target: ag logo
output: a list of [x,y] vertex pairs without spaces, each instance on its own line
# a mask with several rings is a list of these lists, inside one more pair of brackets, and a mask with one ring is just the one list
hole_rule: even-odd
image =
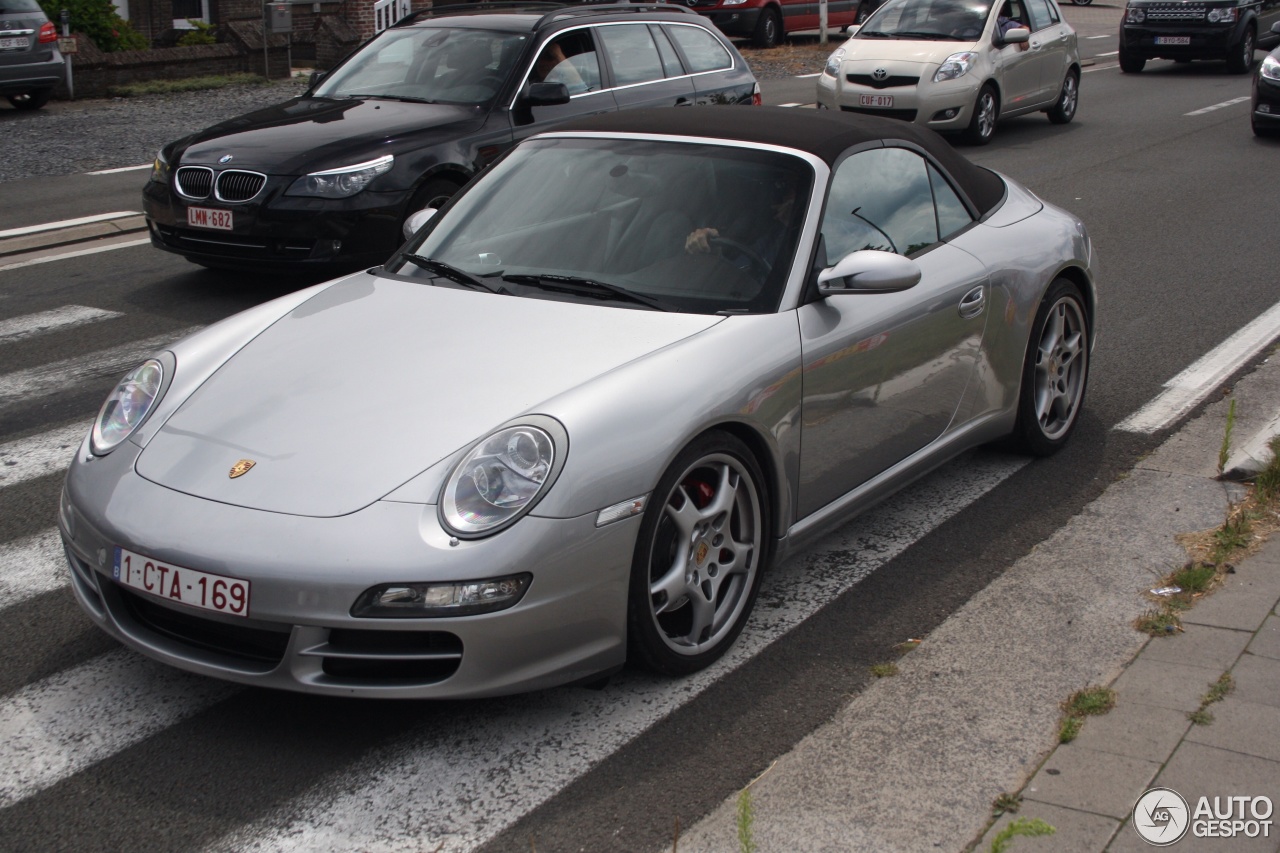
[[1145,792],[1135,804],[1132,815],[1133,826],[1143,840],[1155,846],[1169,846],[1180,840],[1188,831],[1190,814],[1187,802],[1181,795],[1169,788],[1152,788]]

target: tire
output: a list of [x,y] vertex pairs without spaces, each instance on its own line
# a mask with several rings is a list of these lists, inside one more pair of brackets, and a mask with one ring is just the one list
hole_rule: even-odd
[[44,107],[52,96],[52,89],[39,89],[16,95],[7,96],[9,101],[14,108],[20,110],[35,110]]
[[1252,70],[1256,37],[1252,26],[1248,26],[1245,31],[1239,43],[1230,49],[1226,58],[1228,72],[1234,74],[1244,74]]
[[1089,365],[1089,322],[1083,298],[1075,285],[1064,279],[1056,279],[1050,288],[1035,315],[1020,384],[1015,442],[1022,451],[1041,457],[1053,454],[1066,444],[1076,425],[1087,385]]
[[1067,124],[1073,119],[1077,109],[1079,93],[1079,73],[1074,69],[1070,69],[1065,76],[1059,98],[1053,107],[1047,111],[1049,121],[1054,124]]
[[1073,5],[1084,6],[1089,5],[1093,0],[1072,0]]
[[661,478],[652,495],[641,524],[632,565],[628,599],[628,654],[631,663],[667,676],[682,676],[701,670],[720,658],[736,639],[752,611],[769,554],[771,538],[770,505],[758,463],[743,442],[726,432],[714,431],[701,436],[681,452]]
[[777,10],[773,8],[766,8],[762,12],[752,36],[752,41],[755,46],[763,48],[774,48],[781,43],[783,36],[783,28],[781,19]]
[[986,83],[980,90],[975,100],[974,108],[969,125],[963,133],[963,140],[972,145],[986,145],[994,137],[999,111],[999,98],[993,85]]
[[1119,52],[1119,65],[1122,72],[1127,73],[1139,73],[1144,69],[1146,62],[1145,58],[1128,53],[1122,46]]
[[859,4],[855,18],[855,23],[859,25],[863,24],[873,11],[870,2],[865,1]]

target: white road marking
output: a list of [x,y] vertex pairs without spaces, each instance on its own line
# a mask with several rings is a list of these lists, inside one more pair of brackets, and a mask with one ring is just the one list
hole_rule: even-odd
[[822,72],[818,72],[814,73],[801,75],[796,75],[796,79],[806,79],[815,78],[821,76]]
[[804,104],[798,103],[785,103],[777,106],[784,107],[799,107],[804,106]]
[[107,653],[72,669],[62,671],[0,699],[0,809],[11,806],[190,717],[239,690],[234,685],[185,673],[146,659],[132,652],[121,650]]
[[106,175],[134,171],[138,171],[146,169],[151,169],[153,165],[152,162],[140,165],[93,171],[85,173],[89,175]]
[[123,316],[121,313],[77,305],[69,305],[56,309],[22,316],[0,321],[0,343],[7,343],[50,332],[59,331],[97,321]]
[[189,327],[111,348],[27,369],[0,375],[0,409],[18,400],[29,400],[54,394],[88,381],[118,378],[151,353],[196,330],[199,327]]
[[325,781],[314,792],[286,805],[276,814],[219,840],[212,849],[236,851],[464,851],[484,843],[721,678],[1027,464],[1025,459],[985,453],[962,457],[768,574],[750,622],[724,660],[707,671],[675,682],[627,670],[602,691],[554,690],[483,703],[483,714],[435,715],[428,724],[399,733],[397,744],[371,753],[349,772]]
[[60,535],[55,527],[45,531],[16,541],[0,548],[0,603],[7,608],[44,593],[67,585],[67,566]]
[[1251,96],[1242,96],[1197,110],[1183,114],[1186,116],[1196,116],[1205,114],[1251,100]]
[[66,469],[89,428],[89,424],[78,422],[47,432],[0,445],[0,487],[11,486]]
[[146,245],[150,243],[150,238],[145,238],[115,243],[48,256],[23,261],[0,266],[0,272],[83,256],[114,250]]
[[1102,53],[1095,55],[1100,58],[1105,57],[1115,56],[1119,54],[1119,50],[1115,51]]
[[1098,35],[1086,37],[1085,36],[1086,40],[1093,40],[1100,39],[1116,37],[1108,33],[1103,35]]
[[29,226],[22,227],[0,231],[0,239],[38,233],[123,218],[141,215],[138,211],[119,211]]
[[1258,353],[1280,334],[1280,304],[1279,302],[1166,383],[1166,390],[1145,406],[1117,425],[1116,429],[1138,433],[1152,433],[1169,425],[1187,413],[1212,393],[1232,374]]
[[1097,71],[1114,69],[1118,68],[1119,65],[1109,64],[1107,65],[1097,65],[1083,69],[1081,73],[1091,73]]

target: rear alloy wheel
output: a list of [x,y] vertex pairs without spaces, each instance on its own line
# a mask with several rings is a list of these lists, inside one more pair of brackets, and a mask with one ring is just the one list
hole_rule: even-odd
[[1122,44],[1119,54],[1119,65],[1122,72],[1127,73],[1140,73],[1144,68],[1146,63],[1146,59],[1140,56],[1135,56],[1124,49]]
[[1066,124],[1072,120],[1076,112],[1078,101],[1079,73],[1073,69],[1069,71],[1064,79],[1058,101],[1047,113],[1050,122],[1056,124]]
[[633,562],[628,599],[628,655],[635,664],[666,675],[684,675],[703,669],[723,655],[739,634],[753,609],[770,543],[768,503],[760,470],[749,449],[729,433],[711,432],[696,440],[678,456],[654,490],[640,528]]
[[975,101],[973,112],[969,125],[963,135],[964,140],[973,145],[984,145],[991,141],[994,135],[998,118],[999,106],[999,99],[993,86],[988,83],[981,88]]
[[8,99],[14,108],[20,110],[34,110],[39,109],[46,105],[52,94],[52,89],[39,89],[15,95],[9,95]]
[[1245,32],[1237,46],[1227,54],[1227,69],[1229,73],[1238,74],[1248,73],[1252,68],[1254,59],[1255,38],[1252,26],[1246,28]]
[[1060,449],[1067,441],[1076,424],[1083,401],[1088,379],[1090,335],[1084,301],[1077,286],[1064,279],[1058,279],[1051,286],[1035,317],[1021,381],[1015,439],[1023,449],[1036,456],[1048,456]]
[[781,43],[783,32],[782,24],[778,11],[773,8],[766,8],[762,12],[752,37],[752,41],[757,47],[766,48],[773,48]]

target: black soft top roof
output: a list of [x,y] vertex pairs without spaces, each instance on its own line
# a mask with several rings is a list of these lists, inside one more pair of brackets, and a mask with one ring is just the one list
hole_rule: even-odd
[[613,133],[641,133],[722,139],[786,147],[813,154],[831,166],[848,148],[875,141],[912,143],[928,152],[952,177],[978,209],[980,217],[998,205],[1005,195],[1005,184],[998,175],[967,160],[937,133],[905,121],[832,111],[776,107],[719,106],[688,109],[673,108],[624,110],[558,124],[553,131],[587,131]]

